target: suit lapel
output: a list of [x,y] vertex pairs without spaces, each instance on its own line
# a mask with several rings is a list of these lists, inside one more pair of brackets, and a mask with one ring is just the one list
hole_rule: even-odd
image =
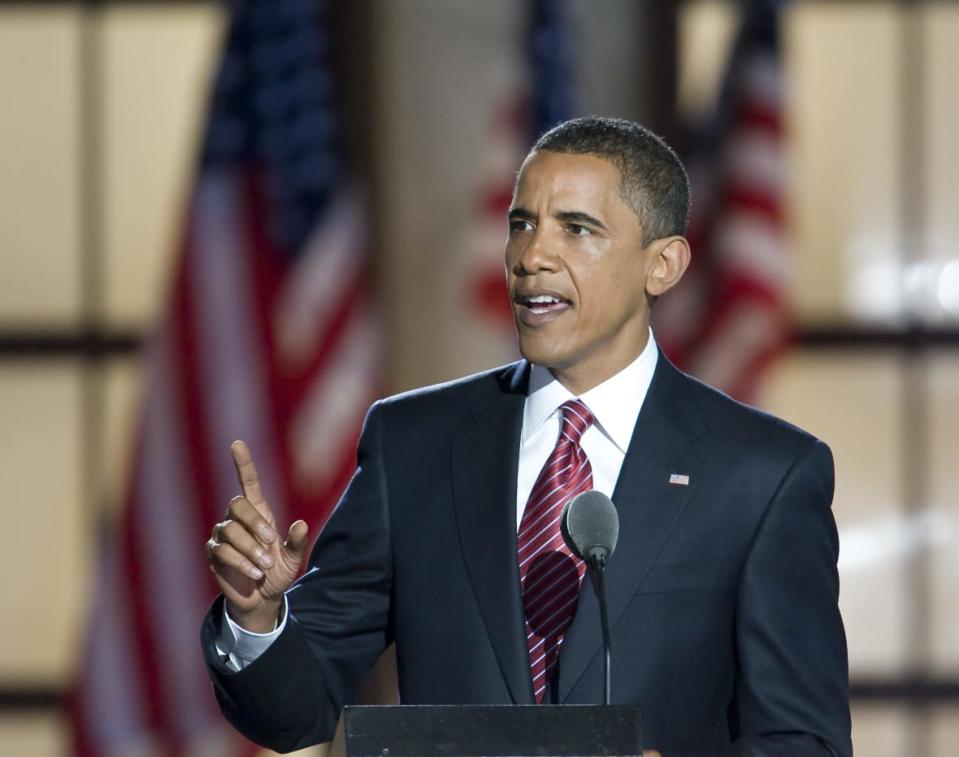
[[[618,510],[620,521],[619,543],[606,569],[606,588],[610,627],[614,625],[659,555],[698,481],[703,463],[693,448],[692,441],[703,433],[703,423],[684,384],[690,380],[680,373],[660,353],[655,374],[635,427],[612,499]],[[559,669],[559,702],[563,701],[581,677],[591,660],[601,652],[601,633],[595,594],[587,579],[583,586],[576,613],[562,646]],[[669,484],[672,473],[689,475],[689,485]]]
[[528,364],[520,361],[501,375],[499,393],[472,409],[472,425],[455,439],[452,452],[452,475],[455,510],[461,546],[472,586],[505,680],[515,703],[533,703],[527,651],[522,619],[523,615],[516,552],[516,500],[517,458],[528,375]]

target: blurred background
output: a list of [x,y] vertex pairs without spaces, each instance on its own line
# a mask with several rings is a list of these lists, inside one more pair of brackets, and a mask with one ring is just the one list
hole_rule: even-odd
[[234,491],[227,445],[238,436],[250,441],[281,521],[303,516],[320,525],[349,474],[356,431],[370,400],[505,362],[516,356],[501,287],[504,214],[515,170],[535,134],[560,118],[592,113],[634,118],[663,134],[686,159],[694,181],[694,267],[684,288],[657,305],[657,338],[680,364],[736,395],[810,430],[831,445],[838,465],[834,510],[841,533],[841,603],[849,641],[855,742],[858,755],[952,756],[959,750],[959,382],[959,97],[959,3],[864,0],[765,2],[598,0],[407,0],[355,2],[20,2],[0,2],[0,461],[10,572],[0,588],[0,754],[244,754],[213,706],[196,644],[199,619],[214,595],[201,547]]

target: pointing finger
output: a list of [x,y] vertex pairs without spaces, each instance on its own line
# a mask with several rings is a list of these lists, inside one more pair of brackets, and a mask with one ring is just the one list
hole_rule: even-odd
[[262,513],[262,507],[265,503],[260,484],[258,474],[249,449],[245,442],[237,439],[231,446],[231,452],[241,488],[245,497],[256,509]]

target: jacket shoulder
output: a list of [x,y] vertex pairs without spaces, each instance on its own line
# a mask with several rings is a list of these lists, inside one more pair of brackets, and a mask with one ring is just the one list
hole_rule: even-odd
[[735,399],[715,388],[674,368],[681,383],[694,399],[709,427],[721,430],[724,438],[733,450],[744,444],[754,450],[760,445],[769,445],[770,451],[779,449],[795,455],[816,443],[825,444],[808,431],[784,419]]
[[452,380],[406,391],[380,399],[371,407],[371,412],[381,411],[392,417],[399,418],[421,416],[428,413],[435,419],[440,413],[456,417],[478,404],[494,400],[505,393],[520,393],[525,395],[528,375],[528,364],[522,360]]

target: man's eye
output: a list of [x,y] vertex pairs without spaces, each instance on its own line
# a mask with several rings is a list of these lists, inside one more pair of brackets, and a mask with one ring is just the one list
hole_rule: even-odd
[[567,228],[570,233],[576,236],[585,236],[591,234],[591,230],[581,224],[568,224]]
[[509,221],[509,228],[510,232],[523,232],[532,230],[532,225],[529,221],[518,219],[514,219]]

